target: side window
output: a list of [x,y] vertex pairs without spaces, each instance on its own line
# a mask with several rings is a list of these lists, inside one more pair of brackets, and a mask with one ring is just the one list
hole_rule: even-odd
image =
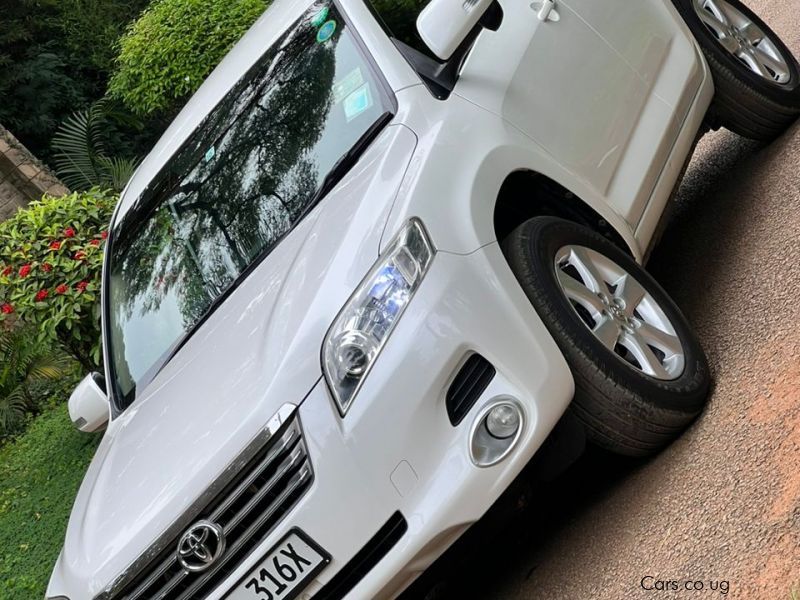
[[430,0],[365,0],[380,20],[390,36],[399,40],[423,54],[430,55],[429,51],[417,33],[416,21],[421,11]]

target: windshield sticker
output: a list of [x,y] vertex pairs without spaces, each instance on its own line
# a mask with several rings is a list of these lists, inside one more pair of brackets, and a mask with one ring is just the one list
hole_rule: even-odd
[[344,101],[344,110],[348,123],[367,110],[373,105],[373,101],[369,83],[367,83],[349,95]]
[[360,68],[357,67],[339,81],[334,83],[332,90],[333,100],[334,104],[339,104],[354,91],[364,84],[364,79]]
[[330,20],[323,24],[317,33],[316,39],[318,43],[323,43],[329,40],[334,34],[337,26],[336,21]]
[[312,17],[311,21],[311,25],[316,28],[318,28],[324,24],[329,14],[329,7],[325,7],[320,10]]
[[207,151],[204,156],[204,159],[206,163],[210,162],[215,156],[216,151],[214,145],[207,150]]

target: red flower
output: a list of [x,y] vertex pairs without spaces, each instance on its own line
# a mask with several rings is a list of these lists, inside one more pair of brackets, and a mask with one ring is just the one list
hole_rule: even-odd
[[4,276],[8,276],[13,272],[13,268],[12,266],[8,266],[2,271],[2,275]]
[[45,273],[49,273],[52,271],[53,267],[53,266],[47,263],[43,263],[41,267],[42,269]]
[[11,314],[14,312],[14,308],[10,304],[6,303],[1,306],[0,307],[0,311],[4,314]]
[[81,281],[76,285],[76,289],[80,292],[84,292],[88,286],[88,282],[86,281]]
[[86,256],[85,252],[81,251],[77,251],[74,256],[74,260],[82,260],[86,258]]
[[73,228],[66,228],[64,232],[64,236],[67,238],[72,238],[74,237],[76,232]]
[[45,300],[48,296],[50,292],[46,289],[45,289],[38,291],[35,297],[35,301],[37,302],[41,302]]
[[26,277],[30,274],[31,270],[31,265],[27,264],[23,266],[22,266],[19,271],[19,275],[22,279]]
[[102,231],[100,235],[101,237],[101,239],[106,240],[108,237],[108,232],[106,231]]
[[51,250],[56,250],[54,251],[60,250],[61,246],[61,242],[59,241],[54,241],[49,246]]
[[66,294],[68,291],[68,286],[62,283],[63,284],[58,285],[55,289],[56,294],[61,295]]
[[97,239],[93,239],[95,240],[90,241],[90,245],[94,247],[99,247],[101,242],[101,240]]

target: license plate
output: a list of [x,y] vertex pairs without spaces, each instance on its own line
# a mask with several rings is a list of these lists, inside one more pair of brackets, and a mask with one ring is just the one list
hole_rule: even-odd
[[330,556],[299,529],[295,528],[274,547],[260,564],[243,579],[237,585],[225,600],[291,600],[301,593],[306,586],[330,561]]

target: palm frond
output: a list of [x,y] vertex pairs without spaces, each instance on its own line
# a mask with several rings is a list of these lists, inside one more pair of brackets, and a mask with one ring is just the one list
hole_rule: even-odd
[[75,112],[60,125],[52,141],[56,171],[59,176],[68,187],[75,189],[88,189],[97,184],[100,180],[97,164],[98,157],[106,155],[102,139],[102,125],[104,118],[102,103],[95,103],[87,109]]
[[84,190],[95,186],[109,187],[116,191],[122,191],[138,165],[139,159],[133,159],[110,156],[104,146],[110,119],[119,122],[128,122],[133,126],[141,123],[132,117],[126,119],[114,105],[104,98],[94,103],[87,109],[75,112],[61,124],[52,141],[56,171],[66,185],[74,190]]
[[98,159],[98,168],[103,179],[103,185],[112,189],[117,192],[121,192],[134,173],[139,163],[139,159],[127,159],[116,157],[99,156]]
[[26,414],[36,411],[39,403],[33,390],[39,389],[45,382],[58,381],[70,373],[71,361],[64,353],[39,343],[33,330],[19,327],[9,330],[0,330],[0,438],[13,433],[24,420]]
[[28,410],[28,400],[21,386],[19,386],[0,398],[0,435],[7,435],[12,432],[24,418]]
[[27,366],[26,375],[26,382],[30,384],[35,382],[49,380],[55,380],[61,378],[69,370],[71,361],[65,354],[57,352],[43,352],[35,355]]

